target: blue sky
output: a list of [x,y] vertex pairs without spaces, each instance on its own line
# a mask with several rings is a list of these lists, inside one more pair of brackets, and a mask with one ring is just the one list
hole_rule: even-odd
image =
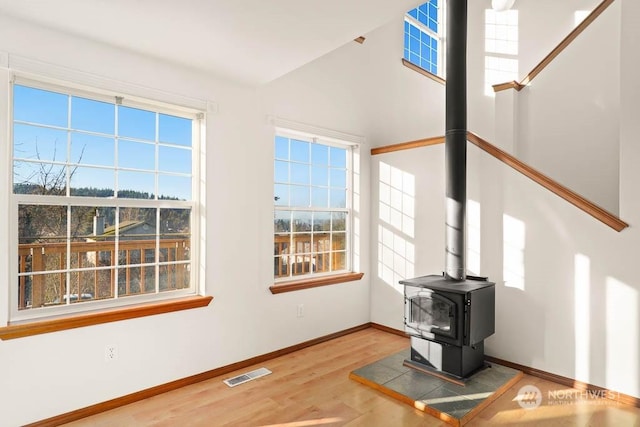
[[[191,174],[191,163],[192,123],[190,119],[158,113],[158,157],[156,166],[156,113],[140,109],[37,89],[15,84],[14,89],[14,158],[48,162],[80,164],[72,178],[71,187],[90,187],[115,189],[116,171],[120,190],[134,190],[156,194],[154,173],[158,172],[158,194],[187,200],[191,198],[191,179],[186,176],[178,176],[165,173]],[[22,182],[34,174],[37,164],[21,161],[15,161],[15,182]],[[118,111],[118,127],[116,131],[116,107]],[[69,157],[67,160],[68,140],[70,144]],[[122,168],[136,170],[118,170]]]
[[274,181],[275,179],[274,196],[278,198],[275,203],[279,206],[315,207],[320,208],[346,208],[347,164],[347,150],[343,148],[317,144],[276,135],[275,144]]

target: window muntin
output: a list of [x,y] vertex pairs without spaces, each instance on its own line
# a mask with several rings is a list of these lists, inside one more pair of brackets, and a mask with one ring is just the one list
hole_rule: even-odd
[[495,96],[492,85],[517,80],[519,71],[518,50],[519,41],[518,18],[518,10],[496,11],[492,9],[486,9],[485,14],[485,95],[490,96]]
[[274,182],[274,276],[277,281],[310,276],[350,271],[349,245],[350,241],[351,191],[350,187],[351,163],[351,147],[347,145],[327,143],[316,138],[307,138],[279,134],[275,137]]
[[405,15],[404,28],[404,58],[414,64],[433,74],[442,76],[444,71],[443,62],[443,8],[442,8],[444,0],[431,0],[411,10]]
[[82,310],[76,306],[91,308],[194,293],[191,260],[196,201],[192,198],[199,136],[199,121],[196,113],[153,104],[128,103],[127,99],[79,93],[71,89],[19,82],[13,85],[13,203],[18,261],[16,277],[17,287],[11,290],[12,319],[24,319]]

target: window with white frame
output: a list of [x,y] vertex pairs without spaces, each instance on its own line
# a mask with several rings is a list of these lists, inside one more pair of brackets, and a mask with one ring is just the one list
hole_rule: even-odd
[[347,272],[351,269],[350,239],[351,225],[351,200],[352,146],[345,144],[279,131],[275,137],[274,182],[274,277],[277,281]]
[[485,12],[485,95],[494,97],[494,93],[492,85],[517,80],[519,71],[518,50],[519,41],[518,30],[518,10],[496,11],[488,8]]
[[193,236],[197,228],[198,184],[197,175],[201,114],[194,110],[143,100],[117,96],[18,78],[12,86],[13,193],[11,197],[13,244],[18,263],[11,292],[11,319],[18,320],[168,298],[196,292],[193,262],[197,259]]
[[409,11],[405,15],[404,28],[404,58],[414,64],[431,73],[442,77],[444,72],[443,61],[443,40],[444,31],[443,6],[444,0],[431,0]]

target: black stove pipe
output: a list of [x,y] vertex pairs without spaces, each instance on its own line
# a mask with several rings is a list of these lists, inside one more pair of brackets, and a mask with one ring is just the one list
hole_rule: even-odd
[[467,0],[447,0],[446,49],[446,95],[445,156],[446,190],[446,227],[445,236],[446,242],[445,273],[447,278],[460,281],[466,278],[465,263],[466,173],[467,104],[466,99],[466,55],[467,33]]

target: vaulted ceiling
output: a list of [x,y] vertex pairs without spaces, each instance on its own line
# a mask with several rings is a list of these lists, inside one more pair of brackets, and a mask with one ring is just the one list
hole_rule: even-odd
[[285,74],[394,19],[401,19],[403,13],[419,4],[420,0],[152,0],[0,0],[0,14],[25,20],[40,25],[136,52],[209,72],[219,76],[250,84],[265,83]]

